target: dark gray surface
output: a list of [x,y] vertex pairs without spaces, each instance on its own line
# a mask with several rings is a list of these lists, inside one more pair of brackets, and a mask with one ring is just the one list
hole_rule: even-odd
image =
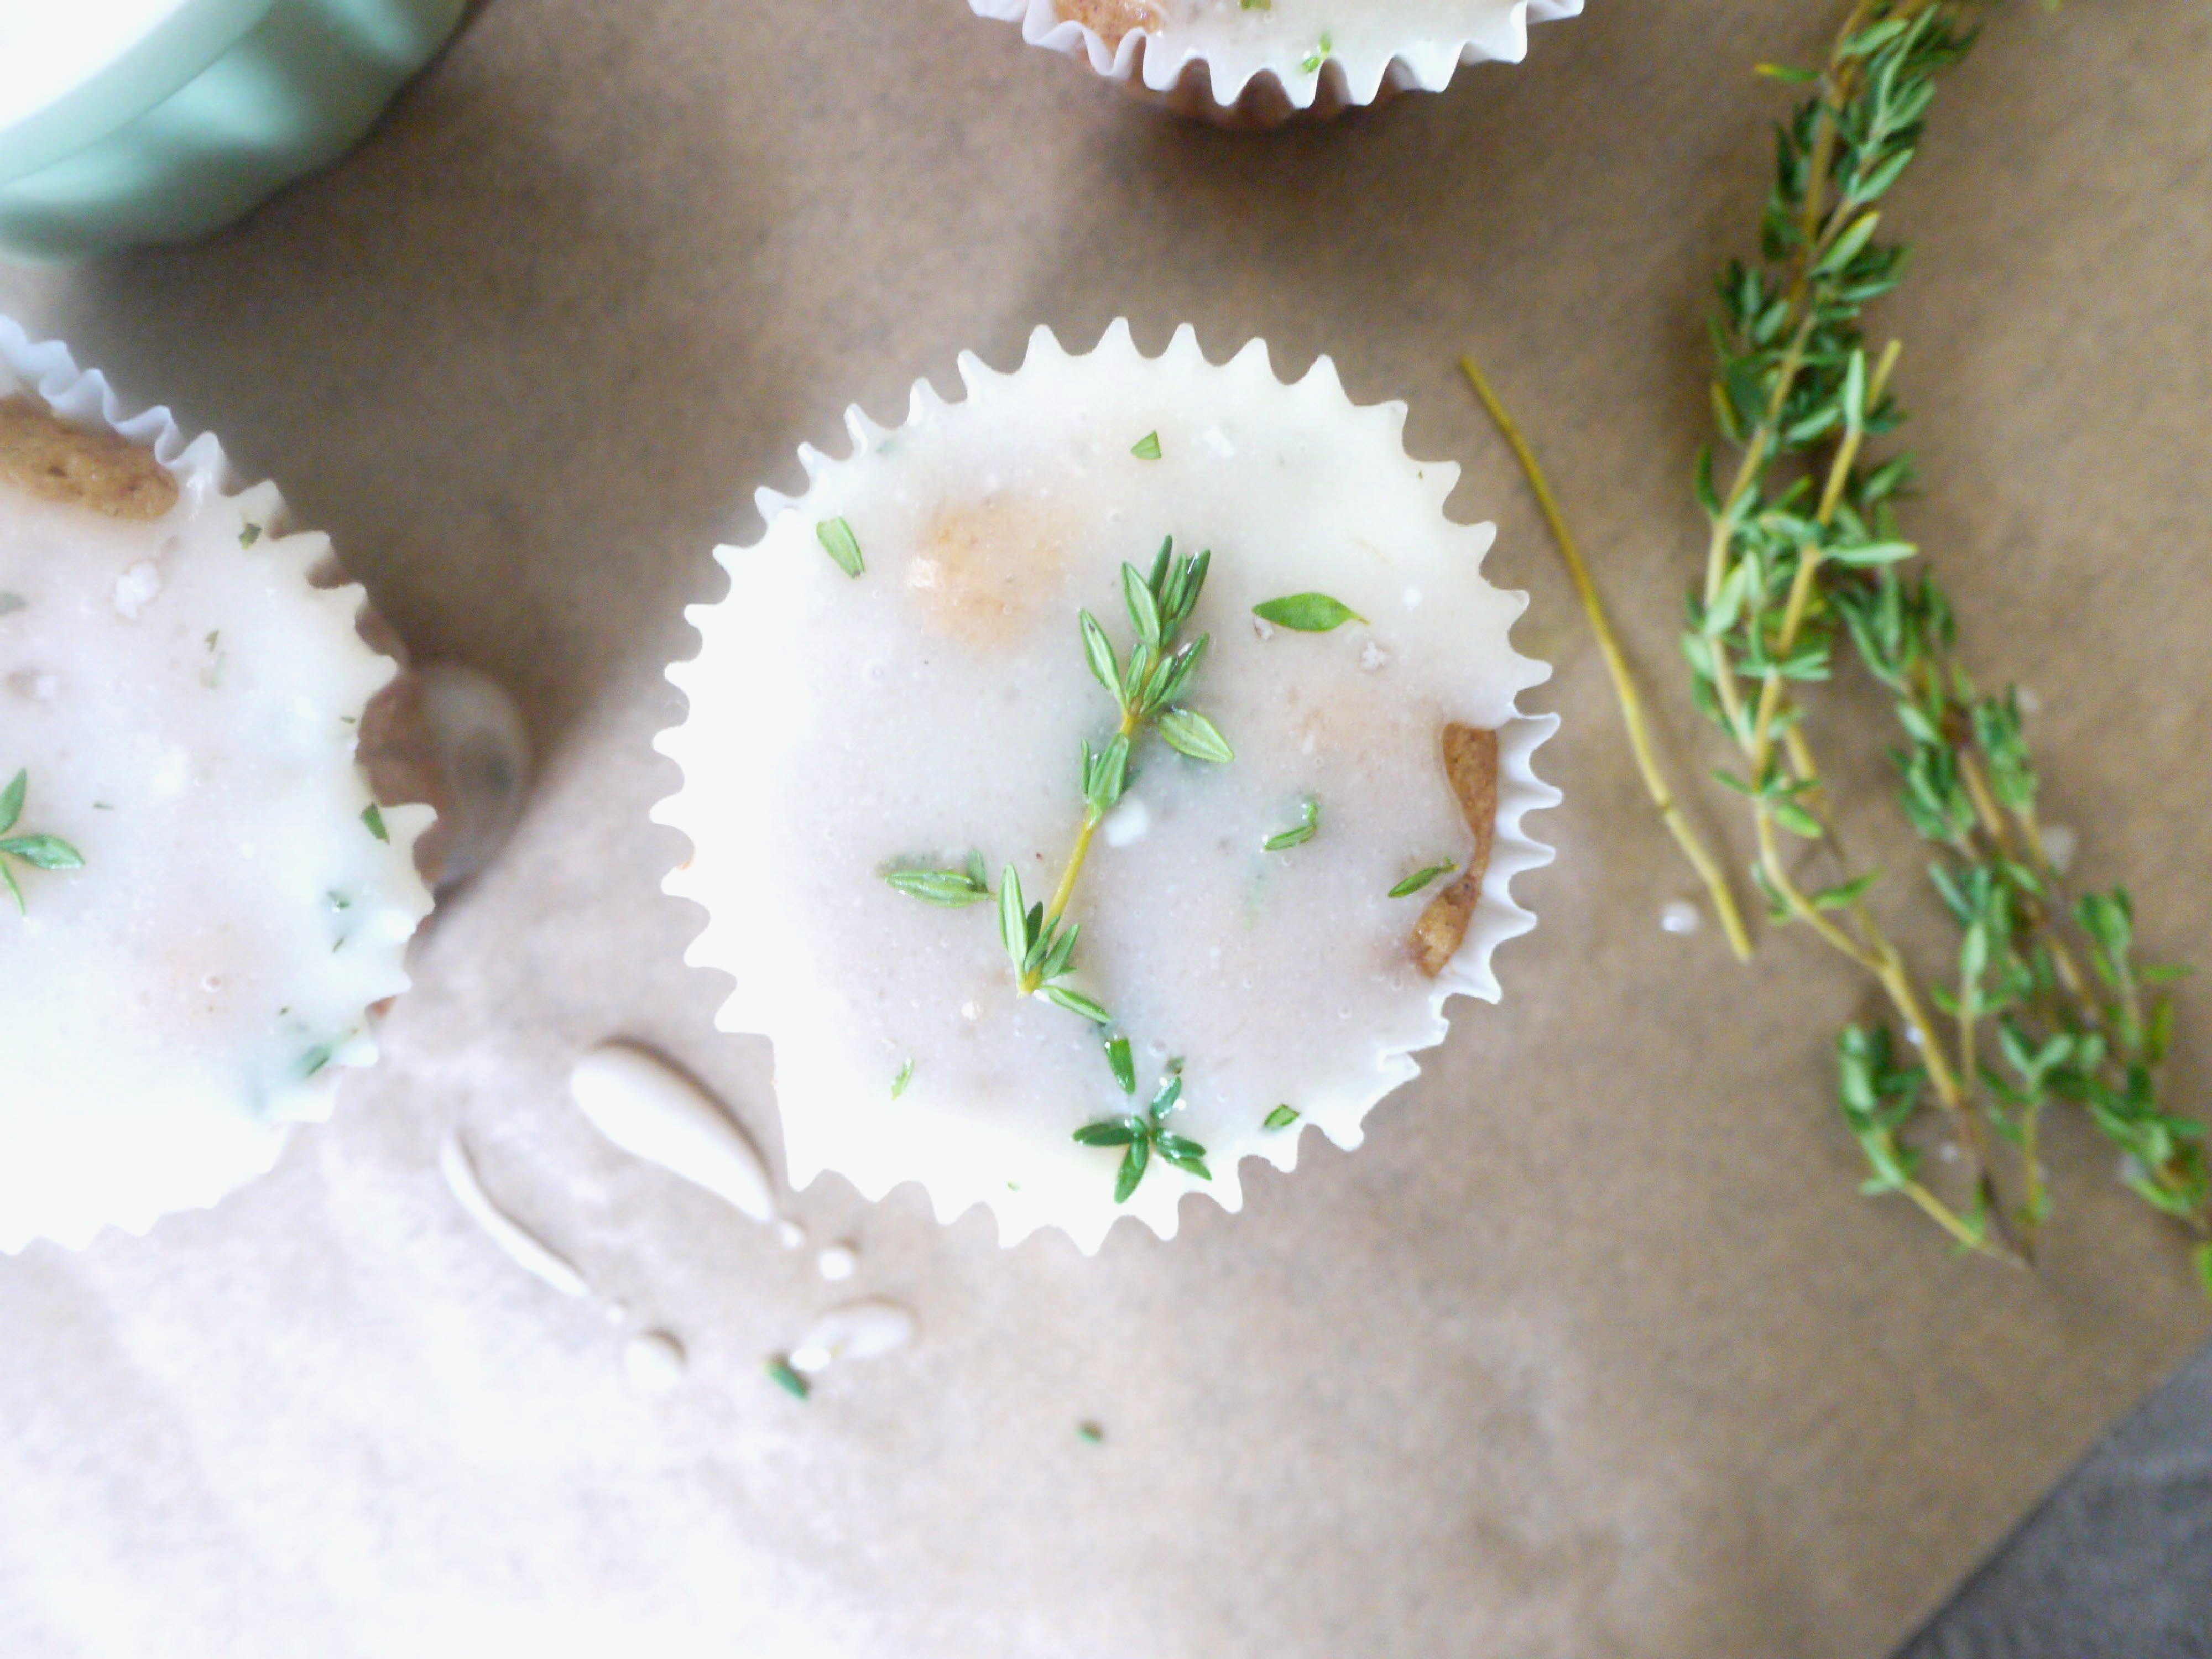
[[1941,1613],[1899,1653],[1899,1659],[2190,1659],[2212,1655],[2212,1348],[2207,1348],[2072,1472]]

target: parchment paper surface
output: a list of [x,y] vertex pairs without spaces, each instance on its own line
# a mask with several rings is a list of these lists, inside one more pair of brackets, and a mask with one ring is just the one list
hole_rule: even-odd
[[[0,1650],[13,1659],[703,1653],[773,1659],[1874,1656],[1927,1613],[2054,1477],[2204,1333],[2178,1244],[2112,1182],[2113,1158],[2075,1124],[2054,1133],[2063,1204],[2038,1278],[1951,1261],[1905,1208],[1863,1202],[1832,1108],[1826,1041],[1860,991],[1800,937],[1771,937],[1753,969],[1656,921],[1691,886],[1640,800],[1597,659],[1510,464],[1455,376],[1457,351],[1481,356],[1548,455],[1690,778],[1719,759],[1683,702],[1672,635],[1702,538],[1686,480],[1705,425],[1706,283],[1754,226],[1781,95],[1747,66],[1809,53],[1836,8],[1785,0],[1607,0],[1538,33],[1531,60],[1328,129],[1241,139],[1156,119],[951,0],[494,0],[361,152],[212,243],[69,271],[0,270],[0,303],[279,480],[421,653],[477,663],[518,689],[548,756],[542,793],[507,860],[441,915],[377,1071],[258,1186],[153,1234],[0,1261]],[[1426,1078],[1376,1113],[1365,1149],[1256,1180],[1243,1216],[1195,1206],[1172,1246],[1123,1231],[1096,1261],[1052,1239],[1002,1254],[979,1217],[939,1229],[908,1188],[873,1209],[832,1179],[793,1202],[815,1238],[858,1241],[861,1288],[911,1302],[925,1340],[793,1402],[759,1369],[839,1293],[763,1229],[599,1141],[562,1097],[568,1059],[611,1034],[658,1042],[713,1082],[772,1150],[777,1139],[765,1045],[712,1033],[722,983],[680,963],[699,916],[657,891],[683,845],[644,817],[675,780],[647,741],[678,712],[660,667],[692,647],[680,607],[720,592],[710,545],[756,532],[752,487],[797,485],[796,443],[834,445],[849,399],[886,418],[965,348],[1007,365],[1039,321],[1081,343],[1125,313],[1152,349],[1188,319],[1218,357],[1259,333],[1287,373],[1331,352],[1357,398],[1409,398],[1414,452],[1466,465],[1455,510],[1502,526],[1490,574],[1535,596],[1519,641],[1559,672],[1531,701],[1568,721],[1540,762],[1569,802],[1536,823],[1562,856],[1520,887],[1543,924],[1500,957],[1506,1004],[1469,1006]],[[1929,482],[1911,528],[1941,560],[1984,675],[2031,684],[2051,820],[2080,828],[2085,874],[2135,883],[2150,955],[2204,954],[2212,572],[2212,14],[2200,5],[2108,0],[2057,13],[2009,6],[1940,99],[1930,149],[1891,215],[1920,246],[1909,288],[1885,309]],[[625,1325],[522,1276],[456,1210],[434,1163],[458,1122],[495,1194],[629,1309]],[[1875,702],[1846,686],[1834,767],[1904,908],[1919,860],[1890,835]],[[678,1391],[647,1398],[623,1379],[626,1328],[679,1332],[694,1364]],[[2203,1099],[2212,1006],[2187,990],[2174,1097]]]

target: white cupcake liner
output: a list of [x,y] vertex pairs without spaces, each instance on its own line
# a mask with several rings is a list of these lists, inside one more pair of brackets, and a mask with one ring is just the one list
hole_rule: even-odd
[[[1398,1048],[1377,1046],[1376,1086],[1348,1121],[1318,1126],[1345,1151],[1363,1143],[1362,1121],[1377,1103],[1421,1072],[1417,1054],[1447,1036],[1446,1002],[1455,994],[1496,1003],[1503,993],[1492,963],[1498,947],[1534,929],[1537,918],[1512,896],[1515,877],[1553,862],[1554,851],[1526,833],[1528,814],[1559,805],[1560,792],[1535,775],[1532,756],[1559,726],[1557,714],[1518,712],[1498,726],[1499,768],[1495,842],[1475,914],[1459,950],[1428,989],[1428,1029],[1420,1041]],[[948,1224],[979,1204],[993,1212],[1001,1244],[1009,1246],[1043,1227],[1060,1228],[1085,1253],[1094,1253],[1121,1215],[1139,1218],[1164,1239],[1176,1233],[1182,1198],[1196,1192],[1232,1212],[1243,1207],[1239,1158],[1257,1157],[1285,1171],[1295,1168],[1304,1122],[1215,1164],[1212,1182],[1182,1188],[1146,1181],[1130,1201],[1094,1226],[1070,1220],[985,1170],[933,1181],[902,1167],[896,1147],[833,1163],[817,1155],[781,1101],[790,1186],[799,1190],[833,1169],[871,1201],[911,1181],[923,1188],[939,1222]],[[729,1032],[760,1033],[763,1024],[752,1011],[765,992],[758,964],[747,957],[748,916],[716,909],[716,870],[732,865],[774,867],[762,850],[742,845],[744,831],[715,820],[710,780],[718,763],[715,735],[688,718],[659,734],[654,745],[686,775],[678,791],[655,805],[653,818],[687,836],[694,853],[665,878],[666,891],[701,905],[708,918],[685,953],[690,964],[737,975],[739,984],[717,1012],[717,1026]],[[1328,356],[1318,357],[1306,376],[1287,385],[1273,374],[1264,342],[1255,339],[1222,365],[1206,359],[1191,325],[1180,327],[1158,358],[1147,358],[1135,344],[1127,319],[1115,320],[1091,353],[1069,354],[1046,327],[1034,331],[1022,366],[1003,375],[967,352],[957,362],[968,396],[1021,373],[1042,357],[1097,357],[1128,366],[1184,362],[1218,374],[1265,379],[1286,394],[1307,395],[1349,422],[1381,422],[1402,457],[1406,404],[1353,404]],[[877,423],[855,404],[844,417],[851,447],[840,458],[804,444],[796,452],[810,486],[795,495],[763,487],[755,495],[765,527],[789,513],[815,518],[808,505],[823,480],[848,461],[934,419],[948,404],[926,379],[914,383],[905,419],[892,428]],[[732,583],[725,600],[686,611],[702,639],[722,605],[744,604],[745,560],[766,536],[745,546],[715,550]],[[1454,463],[1425,463],[1405,460],[1439,515],[1461,471]],[[668,677],[690,703],[702,659],[698,655],[671,665]],[[1456,527],[1478,562],[1492,540],[1493,526]]]
[[[96,1191],[51,1185],[40,1194],[45,1206],[34,1213],[0,1213],[0,1254],[12,1254],[40,1237],[71,1249],[82,1249],[106,1226],[143,1237],[165,1213],[208,1208],[274,1166],[292,1123],[327,1120],[342,1070],[370,1066],[379,1053],[371,1031],[383,1007],[410,984],[404,962],[410,939],[433,902],[414,865],[416,844],[437,816],[428,805],[380,799],[394,860],[392,902],[383,916],[366,916],[357,938],[388,988],[362,1011],[361,1034],[334,1050],[319,1070],[272,1095],[260,1119],[241,1115],[225,1138],[156,1163],[111,1159]],[[100,370],[82,370],[62,343],[33,341],[16,321],[0,313],[0,393],[28,391],[62,416],[148,448],[174,475],[206,477],[223,498],[254,495],[256,516],[268,524],[267,551],[290,555],[323,604],[351,608],[355,638],[364,655],[390,665],[386,692],[405,670],[401,653],[368,604],[365,589],[346,581],[325,536],[288,530],[288,513],[275,484],[241,485],[218,440],[207,433],[188,438],[165,404],[130,413]]]
[[1057,0],[969,0],[978,15],[1020,24],[1024,41],[1085,61],[1097,75],[1182,114],[1229,126],[1272,126],[1296,114],[1328,115],[1386,100],[1401,90],[1442,91],[1461,64],[1491,61],[1518,63],[1527,56],[1528,24],[1577,16],[1584,0],[1497,0],[1492,13],[1461,39],[1437,38],[1391,48],[1332,46],[1323,56],[1313,46],[1217,49],[1211,54],[1192,44],[1172,45],[1138,29],[1112,42],[1088,25],[1063,17]]

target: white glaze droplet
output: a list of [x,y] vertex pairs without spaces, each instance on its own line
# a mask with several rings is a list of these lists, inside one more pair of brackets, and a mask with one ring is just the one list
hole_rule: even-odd
[[1674,899],[1662,905],[1660,915],[1660,925],[1663,932],[1672,935],[1686,936],[1697,933],[1702,923],[1701,913],[1694,903],[1684,899]]
[[779,1243],[787,1249],[795,1249],[804,1245],[806,1241],[805,1230],[795,1221],[782,1219],[776,1224],[776,1233]]
[[823,1248],[817,1256],[817,1267],[822,1278],[830,1282],[841,1282],[851,1279],[857,1271],[858,1257],[856,1249],[849,1243],[840,1242]]
[[1389,653],[1376,641],[1370,640],[1363,647],[1359,659],[1359,667],[1365,672],[1373,672],[1385,666],[1389,660]]
[[819,1372],[835,1362],[878,1358],[912,1341],[918,1331],[918,1322],[908,1309],[886,1300],[872,1299],[850,1303],[828,1311],[814,1322],[788,1357],[793,1369],[806,1374]]
[[2041,829],[2041,839],[2045,852],[2055,872],[2064,874],[2070,869],[2079,852],[2079,836],[2075,830],[2064,824],[2051,824]]
[[673,1390],[683,1380],[688,1369],[688,1357],[681,1341],[669,1332],[653,1330],[637,1334],[625,1346],[623,1357],[624,1370],[631,1384],[643,1393],[661,1394]]
[[441,1145],[439,1160],[441,1170],[457,1202],[514,1262],[563,1294],[579,1297],[588,1295],[588,1285],[576,1268],[498,1208],[483,1188],[468,1152],[455,1131],[449,1131]]
[[2043,712],[2045,706],[2042,699],[2032,688],[2023,685],[2016,688],[2016,701],[2021,713],[2025,716],[2033,717]]
[[1212,453],[1223,459],[1235,459],[1237,448],[1233,441],[1219,425],[1211,425],[1200,434],[1201,441]]
[[588,1120],[615,1145],[720,1196],[752,1219],[768,1223],[775,1218],[775,1199],[767,1168],[757,1149],[725,1109],[689,1079],[655,1055],[625,1043],[610,1043],[587,1053],[576,1062],[569,1076],[572,1097]]
[[1133,795],[1127,798],[1102,821],[1101,830],[1108,845],[1113,848],[1124,848],[1141,840],[1152,826],[1150,811],[1141,799]]

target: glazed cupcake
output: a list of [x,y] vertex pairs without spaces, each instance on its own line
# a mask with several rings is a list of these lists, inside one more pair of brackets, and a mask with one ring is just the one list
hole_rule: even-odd
[[1012,374],[963,358],[965,398],[949,404],[918,384],[906,422],[889,430],[852,411],[848,458],[801,449],[809,486],[795,498],[763,490],[761,540],[721,550],[730,594],[693,611],[700,652],[669,671],[690,711],[659,743],[684,777],[656,815],[690,837],[692,854],[667,885],[708,912],[690,957],[736,979],[720,1023],[770,1037],[792,1184],[836,1170],[871,1198],[918,1181],[943,1220],[987,1205],[1006,1243],[1054,1225],[1091,1251],[1123,1213],[1170,1236],[1188,1193],[1239,1208],[1242,1158],[1292,1168],[1305,1127],[1356,1147],[1365,1115],[1443,1036],[1452,994],[1497,1000],[1492,951],[1534,922],[1510,895],[1512,876],[1549,860],[1522,820],[1557,799],[1529,767],[1553,720],[1520,713],[1516,699],[1549,672],[1512,649],[1507,631],[1526,602],[1480,574],[1492,532],[1443,516],[1458,469],[1406,457],[1401,404],[1354,407],[1327,359],[1285,386],[1258,342],[1215,366],[1187,327],[1150,358],[1118,322],[1091,353],[1072,356],[1042,330]]
[[[214,438],[185,440],[164,409],[125,417],[102,379],[0,317],[0,952],[9,990],[0,1008],[9,1084],[0,1094],[0,1250],[41,1238],[81,1246],[105,1224],[141,1232],[165,1212],[212,1203],[274,1161],[289,1123],[326,1115],[338,1073],[373,1060],[374,1013],[409,982],[403,959],[432,899],[417,854],[437,872],[433,807],[372,789],[362,732],[382,728],[401,774],[447,742],[428,730],[425,694],[400,678],[401,661],[319,534],[294,532],[273,484],[239,489]],[[454,819],[480,836],[483,812],[474,806]]]
[[1578,15],[1583,0],[1366,0],[1348,7],[1335,0],[969,0],[978,15],[1020,23],[1025,40],[1085,60],[1094,72],[1177,112],[1231,127],[1270,127],[1297,115],[1329,116],[1412,89],[1441,90],[1462,63],[1521,61],[1527,52],[1528,23]]

